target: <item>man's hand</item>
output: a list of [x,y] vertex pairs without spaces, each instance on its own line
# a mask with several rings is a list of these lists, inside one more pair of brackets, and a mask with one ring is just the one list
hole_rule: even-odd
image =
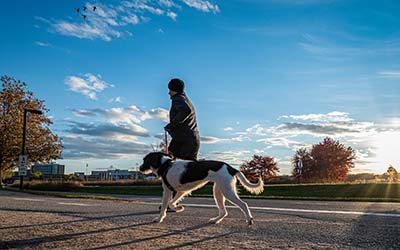
[[171,124],[170,122],[169,124],[167,124],[164,128],[167,132],[171,132],[173,129],[172,125]]

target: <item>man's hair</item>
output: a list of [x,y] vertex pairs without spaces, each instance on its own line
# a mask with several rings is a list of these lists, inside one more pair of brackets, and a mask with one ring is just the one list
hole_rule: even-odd
[[181,93],[184,91],[184,87],[185,87],[184,81],[178,78],[174,78],[169,81],[168,88],[171,90],[176,92]]

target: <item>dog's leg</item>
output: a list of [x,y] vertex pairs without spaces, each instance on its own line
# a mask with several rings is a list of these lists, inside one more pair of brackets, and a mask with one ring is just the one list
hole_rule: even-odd
[[215,202],[219,209],[219,214],[217,217],[213,218],[210,219],[209,222],[212,223],[218,224],[219,223],[228,215],[227,211],[225,207],[225,198],[216,183],[214,183],[213,191],[214,195]]
[[163,183],[163,194],[161,208],[159,217],[154,218],[153,221],[154,222],[161,223],[164,219],[166,216],[166,211],[170,200],[171,200],[173,192],[166,186]]
[[253,218],[249,209],[247,203],[241,200],[237,194],[236,187],[236,180],[234,179],[229,182],[227,182],[223,183],[223,187],[220,189],[224,196],[231,202],[235,205],[239,207],[242,211],[245,214],[248,225],[252,225],[254,222]]
[[181,212],[184,211],[184,207],[180,205],[178,206],[175,204],[182,200],[186,193],[187,192],[184,192],[178,191],[175,196],[170,202],[170,203],[169,207],[173,209],[177,212]]

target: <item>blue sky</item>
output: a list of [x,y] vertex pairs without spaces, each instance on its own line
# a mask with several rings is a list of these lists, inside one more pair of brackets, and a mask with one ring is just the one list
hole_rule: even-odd
[[[289,174],[291,170],[291,159],[298,148],[318,143],[327,135],[356,149],[358,158],[353,172],[384,172],[390,164],[400,167],[400,44],[400,3],[396,1],[294,0],[249,0],[215,1],[193,0],[59,1],[1,1],[0,25],[3,34],[0,49],[0,72],[27,82],[38,98],[44,99],[54,123],[52,130],[63,138],[65,146],[62,163],[66,164],[66,172],[85,171],[85,166],[89,163],[89,170],[108,168],[134,169],[153,144],[159,144],[170,106],[167,84],[171,77],[181,77],[186,83],[186,92],[196,107],[202,143],[200,153],[202,158],[223,160],[235,166],[257,154],[272,156],[277,160],[281,174]],[[86,15],[85,20],[77,11]]]

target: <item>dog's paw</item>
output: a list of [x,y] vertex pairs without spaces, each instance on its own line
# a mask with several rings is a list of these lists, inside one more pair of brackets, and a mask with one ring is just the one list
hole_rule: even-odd
[[217,224],[221,222],[223,218],[217,217],[209,219],[209,223],[212,224]]
[[183,212],[185,208],[181,205],[178,205],[174,207],[175,211],[175,212],[180,213],[178,212]]
[[162,223],[163,219],[164,218],[159,217],[155,217],[152,221],[154,223]]

